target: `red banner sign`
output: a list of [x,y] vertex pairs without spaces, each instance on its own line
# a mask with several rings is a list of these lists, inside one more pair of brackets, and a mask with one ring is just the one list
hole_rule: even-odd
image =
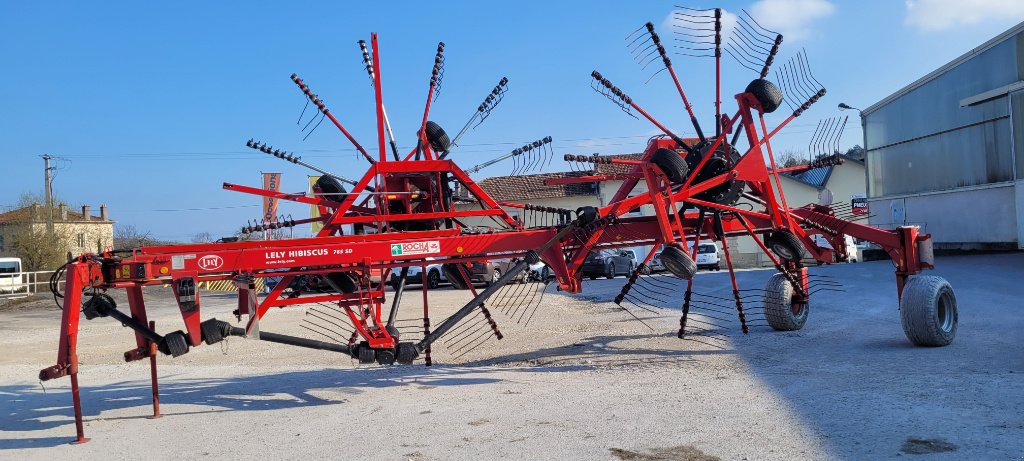
[[[278,212],[278,203],[277,199],[269,197],[264,197],[263,204],[264,223],[269,224],[276,223]],[[281,173],[263,173],[263,185],[264,189],[276,192],[280,191],[280,185]]]

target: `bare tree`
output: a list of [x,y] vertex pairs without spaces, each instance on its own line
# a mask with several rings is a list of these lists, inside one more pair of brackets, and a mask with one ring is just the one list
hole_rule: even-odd
[[795,166],[805,164],[804,156],[802,152],[792,149],[781,152],[776,158],[776,165],[782,168]]
[[[24,207],[28,207],[34,204],[44,208],[46,207],[46,199],[44,195],[33,192],[26,192],[19,195],[17,206],[19,208]],[[54,196],[53,199],[53,206],[56,208],[62,205],[68,205],[67,201],[60,197]]]
[[[52,270],[66,262],[67,243],[70,239],[70,235],[65,230],[58,228],[49,233],[46,229],[38,228],[33,224],[37,216],[31,215],[26,215],[15,222],[9,223],[12,231],[10,239],[11,249],[20,258],[26,271],[35,271]],[[53,210],[47,208],[45,199],[41,194],[26,192],[19,195],[17,207],[31,209],[34,213],[38,212],[42,216],[54,216],[58,214],[57,208],[66,202],[62,199],[54,197]]]
[[135,248],[157,244],[158,242],[149,231],[144,231],[138,230],[133,224],[124,224],[115,227],[113,238],[114,247],[118,249],[126,249]]
[[25,271],[36,271],[53,270],[66,262],[67,243],[68,237],[59,229],[55,229],[52,234],[42,229],[35,229],[30,225],[24,225],[13,236],[11,246],[15,253],[21,258]]
[[211,234],[208,232],[201,232],[194,235],[191,239],[191,243],[210,243],[214,241]]

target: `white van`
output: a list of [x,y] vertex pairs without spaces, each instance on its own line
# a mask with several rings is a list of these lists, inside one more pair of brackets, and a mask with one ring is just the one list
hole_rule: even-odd
[[698,269],[720,270],[721,255],[721,251],[716,242],[700,242],[698,245],[696,263]]
[[22,262],[20,258],[5,257],[0,259],[0,293],[14,293],[27,289],[22,271]]

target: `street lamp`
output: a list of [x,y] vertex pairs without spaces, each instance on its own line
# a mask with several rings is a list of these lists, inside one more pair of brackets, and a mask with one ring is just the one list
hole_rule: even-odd
[[857,108],[847,105],[849,104],[843,103],[839,103],[837,107],[841,110],[856,110],[861,113],[861,110]]
[[[866,121],[862,110],[841,102],[837,105],[840,110],[856,110],[861,119],[862,129],[862,135],[864,158],[865,166],[867,166],[868,159],[867,150],[868,152]],[[865,190],[870,183],[869,168],[865,168]]]

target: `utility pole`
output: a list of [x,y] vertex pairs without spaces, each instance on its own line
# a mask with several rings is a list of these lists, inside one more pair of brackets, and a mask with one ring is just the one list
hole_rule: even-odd
[[52,171],[56,169],[56,167],[51,167],[50,160],[54,158],[48,154],[41,155],[44,161],[45,198],[47,211],[47,233],[52,236],[54,230],[53,217],[52,177]]

